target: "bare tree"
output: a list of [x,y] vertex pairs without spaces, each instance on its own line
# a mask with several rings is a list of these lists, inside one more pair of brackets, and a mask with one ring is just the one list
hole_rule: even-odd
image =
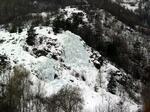
[[36,112],[43,112],[43,109],[44,105],[42,101],[44,94],[43,93],[43,89],[41,89],[45,86],[40,83],[42,82],[39,82],[37,86],[37,90],[38,89],[36,94],[33,100],[34,105]]
[[47,105],[47,111],[50,112],[58,112],[62,111],[67,112],[80,112],[82,109],[82,103],[83,101],[80,94],[79,88],[74,88],[71,86],[64,86],[58,93],[54,95],[49,98],[48,97],[46,101]]
[[9,77],[6,84],[4,94],[6,95],[2,96],[2,99],[3,101],[0,107],[0,111],[3,112],[26,112],[27,108],[27,99],[29,96],[29,87],[28,78],[27,80],[29,73],[23,66],[15,66],[13,69],[13,73],[10,75],[8,75]]

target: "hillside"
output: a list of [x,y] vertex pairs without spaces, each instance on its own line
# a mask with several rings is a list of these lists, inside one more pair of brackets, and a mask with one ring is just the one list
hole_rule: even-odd
[[[43,27],[41,28],[37,27],[36,30],[37,35],[37,39],[43,38],[42,44],[37,44],[37,46],[31,47],[25,44],[26,34],[26,28],[22,33],[18,34],[15,33],[11,34],[6,31],[2,30],[0,32],[1,35],[3,35],[3,39],[4,41],[0,48],[1,56],[5,54],[9,58],[9,62],[11,67],[12,68],[16,66],[24,66],[30,73],[28,81],[32,82],[31,88],[32,94],[37,94],[38,83],[42,84],[42,89],[41,94],[44,94],[44,97],[54,94],[58,91],[65,85],[71,85],[75,87],[79,87],[81,90],[81,94],[84,100],[83,111],[93,112],[102,110],[109,111],[107,106],[111,106],[111,109],[117,109],[122,108],[126,111],[131,112],[135,112],[138,108],[137,104],[135,103],[125,95],[124,90],[125,91],[122,87],[117,89],[119,89],[120,93],[112,94],[108,91],[108,84],[111,76],[111,72],[118,73],[118,75],[122,72],[107,61],[104,61],[102,66],[100,70],[95,67],[93,63],[100,63],[97,59],[102,57],[98,52],[94,51],[84,43],[80,37],[68,31],[61,33],[57,35],[54,35],[50,27]],[[48,53],[45,57],[44,55],[39,53],[45,49],[48,49]],[[123,101],[122,107],[118,106],[120,101]],[[38,54],[34,54],[34,50],[36,47]],[[29,50],[28,52],[23,49],[27,47]],[[49,46],[44,46],[50,43]],[[101,80],[99,78],[101,74]],[[94,89],[97,87],[97,90]],[[56,56],[55,58],[52,56]]]
[[[123,0],[103,0],[99,1],[87,0],[73,0],[73,2],[61,0],[40,0],[34,1],[30,0],[21,2],[8,0],[4,1],[2,0],[0,5],[2,10],[0,10],[1,21],[0,32],[0,112],[149,112],[150,104],[149,94],[150,66],[150,47],[148,15],[146,19],[142,19],[147,13],[145,9],[147,3],[145,1],[142,9],[139,8],[140,1],[132,0],[133,1]],[[7,9],[5,14],[4,9]]]

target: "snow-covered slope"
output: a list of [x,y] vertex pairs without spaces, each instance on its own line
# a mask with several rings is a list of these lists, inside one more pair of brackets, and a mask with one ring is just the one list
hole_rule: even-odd
[[139,8],[139,4],[140,0],[111,0],[118,3],[122,6],[130,10],[134,11],[138,9]]
[[[101,69],[97,69],[94,65],[94,63],[100,63],[97,58],[101,58],[101,55],[86,45],[82,39],[78,36],[68,31],[55,35],[53,32],[51,27],[36,27],[35,29],[37,34],[36,39],[36,46],[28,46],[26,42],[27,34],[27,29],[24,29],[22,33],[10,33],[3,29],[0,30],[0,40],[2,40],[0,44],[0,55],[6,55],[9,59],[12,67],[16,65],[23,65],[26,69],[30,71],[30,81],[33,82],[32,91],[36,94],[38,83],[40,83],[44,86],[42,91],[45,96],[49,96],[55,93],[61,89],[61,87],[68,84],[77,87],[81,88],[81,92],[84,99],[84,105],[83,112],[94,112],[98,111],[102,112],[106,112],[110,111],[108,107],[119,112],[119,107],[120,109],[119,103],[124,100],[124,102],[122,105],[124,112],[136,112],[139,106],[126,96],[120,95],[115,95],[108,92],[107,87],[110,77],[110,72],[115,71],[113,72],[120,71],[108,62],[109,61],[104,61]],[[101,84],[99,83],[98,78],[101,74]],[[99,88],[96,92],[95,87]],[[41,53],[44,52],[44,54]]]

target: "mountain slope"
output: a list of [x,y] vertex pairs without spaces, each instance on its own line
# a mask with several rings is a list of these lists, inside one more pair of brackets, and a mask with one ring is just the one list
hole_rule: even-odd
[[[41,83],[43,89],[42,90],[44,96],[49,96],[59,91],[61,87],[68,84],[77,87],[81,88],[81,92],[84,99],[84,106],[83,111],[86,112],[105,111],[110,111],[109,106],[114,110],[119,111],[120,107],[124,109],[124,111],[130,112],[134,112],[138,109],[138,105],[131,100],[128,96],[121,96],[125,93],[123,88],[117,91],[122,91],[121,95],[115,95],[108,92],[107,88],[110,78],[110,72],[121,72],[117,68],[112,65],[107,61],[104,61],[102,66],[99,71],[94,65],[94,63],[101,63],[96,59],[102,56],[97,52],[88,47],[80,37],[68,31],[55,35],[50,27],[36,27],[35,29],[37,34],[36,39],[36,46],[28,46],[26,42],[27,34],[27,29],[24,29],[22,33],[10,33],[2,29],[1,28],[0,34],[0,38],[3,42],[0,47],[0,54],[3,55],[5,54],[9,59],[11,68],[17,65],[23,65],[26,69],[30,71],[30,75],[29,80],[33,83],[32,88],[32,92],[36,95],[38,83]],[[37,51],[42,51],[46,50],[47,54],[46,55],[41,53],[35,53],[35,47]],[[101,81],[101,85],[99,82],[99,75],[102,75]],[[122,107],[118,106],[120,101],[123,101]],[[98,90],[95,91],[94,87],[98,87]],[[42,42],[38,41],[42,40]]]

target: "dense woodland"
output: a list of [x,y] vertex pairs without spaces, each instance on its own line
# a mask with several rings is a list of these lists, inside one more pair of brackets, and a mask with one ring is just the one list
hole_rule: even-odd
[[149,20],[148,22],[149,16],[149,1],[147,1],[141,0],[141,3],[139,7],[145,7],[143,8],[139,8],[138,14],[134,14],[133,12],[126,9],[115,3],[110,2],[110,0],[99,0],[101,1],[95,0],[86,0],[88,1],[82,0],[74,0],[70,2],[69,0],[66,1],[62,0],[36,0],[38,1],[32,0],[1,0],[0,3],[0,17],[1,15],[0,22],[2,23],[9,22],[14,20],[15,22],[15,19],[20,19],[21,17],[22,16],[32,12],[39,12],[51,10],[56,10],[61,7],[63,7],[69,5],[75,5],[79,6],[89,5],[88,2],[93,5],[91,6],[94,7],[102,8],[113,14],[115,16],[120,20],[127,24],[127,25],[131,25],[133,28],[135,25],[148,26],[149,26]]

